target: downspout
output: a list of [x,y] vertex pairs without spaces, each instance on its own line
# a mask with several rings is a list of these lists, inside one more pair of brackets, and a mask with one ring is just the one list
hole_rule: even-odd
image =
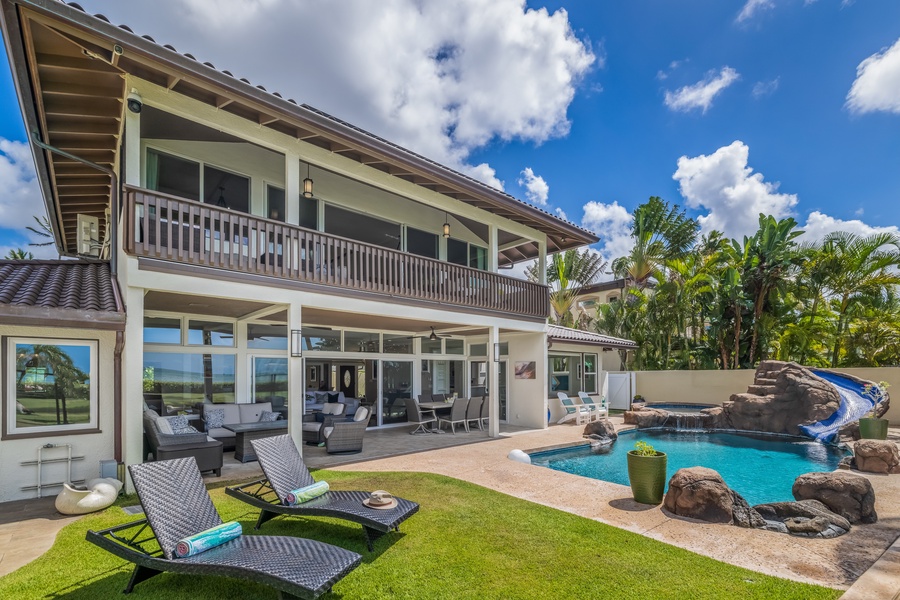
[[[109,175],[111,182],[110,207],[110,219],[106,225],[110,233],[110,273],[117,306],[124,310],[124,306],[122,302],[117,280],[117,256],[118,244],[117,225],[119,216],[118,203],[119,193],[118,178],[115,171],[45,143],[40,138],[39,134],[35,129],[32,133],[32,140],[35,145],[49,152],[65,157],[83,164]],[[116,331],[116,341],[114,351],[114,457],[117,462],[122,463],[122,352],[124,348],[124,331]]]

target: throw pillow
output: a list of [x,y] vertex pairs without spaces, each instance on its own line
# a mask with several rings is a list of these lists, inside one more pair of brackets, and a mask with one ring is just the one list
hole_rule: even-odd
[[157,419],[160,415],[155,411],[151,409],[148,409],[144,411],[144,417],[147,418]]
[[168,421],[173,431],[178,432],[176,431],[184,429],[189,426],[189,422],[186,415],[174,415],[166,418]]
[[168,418],[161,417],[161,418],[156,419],[157,428],[161,434],[173,435],[174,431]]
[[309,393],[309,392],[305,394],[305,402],[308,403],[312,403],[312,404],[316,403],[316,397],[315,393]]
[[328,394],[328,398],[327,402],[330,403],[336,403],[339,401],[340,397],[340,393],[338,392],[329,392]]
[[259,422],[272,422],[276,421],[281,417],[280,413],[269,411],[263,410],[260,414],[259,418]]
[[174,430],[174,435],[180,435],[196,433],[201,433],[197,429],[192,426],[186,426],[186,427]]
[[225,409],[220,408],[218,409],[207,409],[205,412],[205,418],[207,430],[209,430],[223,427],[225,416]]
[[342,404],[335,402],[329,402],[324,405],[322,412],[327,415],[338,415],[342,413],[344,408]]

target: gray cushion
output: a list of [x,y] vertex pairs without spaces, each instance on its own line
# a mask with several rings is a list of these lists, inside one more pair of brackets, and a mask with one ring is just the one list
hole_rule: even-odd
[[225,421],[225,410],[222,408],[208,408],[205,412],[205,419],[208,430],[222,427]]
[[174,431],[168,417],[162,417],[155,420],[156,425],[158,429],[161,434],[173,435]]
[[281,417],[280,413],[269,411],[262,411],[259,418],[259,422],[272,422],[276,421]]

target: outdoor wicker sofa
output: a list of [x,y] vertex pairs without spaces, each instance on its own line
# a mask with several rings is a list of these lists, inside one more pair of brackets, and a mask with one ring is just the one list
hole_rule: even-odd
[[324,495],[298,505],[285,505],[284,498],[292,491],[315,483],[293,441],[289,435],[280,435],[252,441],[265,478],[239,486],[225,487],[226,494],[239,499],[261,510],[256,526],[257,530],[267,521],[281,514],[297,516],[323,516],[346,520],[360,524],[363,528],[368,549],[372,552],[374,541],[392,530],[399,531],[399,525],[419,510],[419,504],[397,497],[397,506],[387,510],[370,508],[362,504],[371,494],[361,491],[329,491]]
[[134,564],[135,568],[124,592],[129,594],[137,584],[166,571],[194,575],[217,575],[258,582],[278,590],[280,598],[316,598],[330,590],[334,584],[359,565],[362,557],[357,553],[318,541],[286,536],[243,535],[220,546],[186,558],[175,558],[175,546],[179,540],[219,525],[222,521],[204,485],[195,460],[191,457],[128,466],[146,518],[134,522],[100,531],[87,531],[87,540]]

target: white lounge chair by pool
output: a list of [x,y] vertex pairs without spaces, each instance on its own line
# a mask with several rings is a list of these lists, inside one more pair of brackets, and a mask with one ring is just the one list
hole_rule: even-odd
[[566,414],[556,423],[560,424],[574,419],[577,424],[585,424],[591,419],[591,413],[590,409],[582,405],[576,405],[572,399],[567,396],[564,392],[558,392],[558,397]]

